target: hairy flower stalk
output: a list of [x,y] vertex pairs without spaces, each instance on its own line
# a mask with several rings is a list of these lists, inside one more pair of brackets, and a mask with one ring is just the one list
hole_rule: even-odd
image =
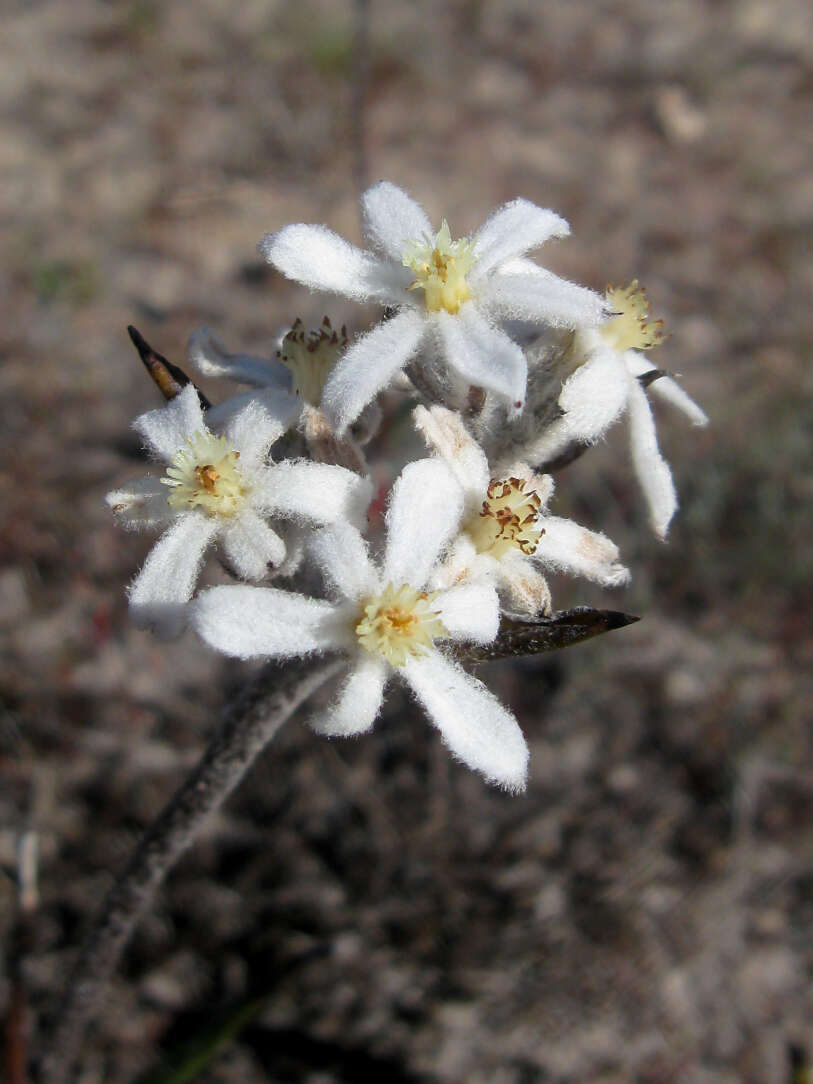
[[101,1006],[107,986],[127,941],[169,871],[196,839],[209,816],[222,805],[256,758],[287,719],[339,669],[339,663],[330,660],[319,663],[290,664],[283,669],[273,665],[266,667],[234,703],[228,707],[221,726],[196,767],[145,834],[127,866],[110,891],[95,922],[88,933],[66,988],[64,1000],[56,1015],[49,1042],[40,1060],[38,1075],[39,1084],[67,1084],[72,1078],[86,1027]]

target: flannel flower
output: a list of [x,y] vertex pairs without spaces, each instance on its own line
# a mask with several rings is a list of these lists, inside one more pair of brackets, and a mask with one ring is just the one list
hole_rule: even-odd
[[[229,353],[214,333],[207,328],[198,328],[189,338],[188,359],[197,370],[207,376],[225,377],[260,390],[260,398],[275,400],[277,391],[291,392],[313,407],[319,407],[325,382],[340,355],[348,345],[346,329],[334,330],[328,317],[324,318],[319,328],[306,332],[301,320],[297,319],[289,331],[280,339],[275,358],[267,359],[240,353]],[[255,400],[257,392],[235,397],[231,402],[238,405]]]
[[433,459],[409,463],[395,483],[387,515],[387,542],[380,570],[372,562],[361,534],[349,524],[339,523],[315,532],[308,545],[324,576],[331,596],[330,602],[272,588],[226,585],[202,592],[192,605],[192,621],[203,641],[225,654],[242,658],[265,657],[284,658],[320,652],[339,652],[347,657],[347,671],[334,703],[312,724],[318,732],[333,736],[358,734],[371,728],[381,708],[386,684],[391,677],[403,678],[454,755],[493,782],[515,792],[525,786],[528,750],[518,723],[483,684],[461,668],[442,648],[445,641],[491,642],[498,632],[499,606],[496,590],[489,584],[466,584],[439,591],[426,590],[438,559],[459,528],[464,496],[451,471],[441,460]]
[[467,431],[459,415],[435,405],[430,409],[418,406],[413,413],[414,422],[428,444],[449,466],[464,491],[462,530],[451,547],[447,559],[436,571],[433,586],[493,580],[498,585],[506,608],[520,613],[550,612],[550,592],[541,569],[584,576],[608,588],[627,583],[630,573],[619,561],[619,550],[607,536],[585,529],[571,520],[547,514],[545,507],[553,492],[553,479],[548,475],[535,475],[524,463],[515,463],[504,476],[493,477],[485,453]]
[[569,355],[575,369],[564,382],[558,402],[563,414],[524,450],[532,462],[542,464],[552,461],[575,444],[592,444],[599,440],[614,422],[627,411],[632,463],[649,508],[650,524],[658,537],[664,538],[678,503],[670,467],[660,454],[653,415],[642,380],[655,396],[683,412],[696,427],[708,425],[708,417],[671,377],[660,373],[640,351],[647,350],[663,341],[662,321],[649,321],[649,304],[644,291],[635,280],[627,288],[608,288],[606,296],[607,308],[614,314],[600,327],[576,331]]
[[138,624],[154,626],[165,636],[177,635],[185,625],[185,605],[191,597],[207,547],[218,539],[227,564],[243,579],[260,580],[272,567],[285,570],[286,544],[266,520],[275,516],[302,524],[320,526],[348,518],[361,524],[372,493],[372,482],[340,467],[295,460],[268,464],[268,451],[296,418],[301,405],[291,396],[277,394],[273,400],[247,402],[241,409],[222,412],[223,433],[214,432],[207,426],[218,407],[209,411],[206,421],[195,388],[190,384],[164,406],[141,415],[134,424],[152,454],[167,464],[162,478],[149,475],[107,495],[107,502],[125,527],[166,527],[129,590],[130,611]]
[[445,220],[436,233],[421,207],[396,185],[381,181],[362,194],[362,208],[366,231],[375,252],[361,251],[322,225],[294,224],[266,236],[259,245],[263,256],[286,276],[313,289],[344,295],[360,302],[373,301],[398,310],[396,314],[356,340],[338,362],[327,380],[322,400],[323,409],[337,429],[343,430],[412,358],[432,352],[444,358],[463,386],[477,385],[500,396],[514,413],[523,407],[528,366],[522,350],[499,326],[503,320],[521,320],[570,329],[597,324],[605,313],[602,299],[591,291],[563,280],[522,257],[552,237],[566,236],[570,228],[562,217],[520,198],[498,208],[473,237],[453,240]]

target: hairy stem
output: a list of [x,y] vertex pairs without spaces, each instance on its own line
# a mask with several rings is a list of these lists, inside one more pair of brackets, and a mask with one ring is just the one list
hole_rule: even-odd
[[41,1084],[67,1084],[73,1075],[87,1025],[99,1010],[106,988],[130,935],[169,871],[197,837],[207,817],[221,806],[260,752],[297,708],[341,667],[339,660],[316,665],[308,663],[269,664],[226,711],[225,717],[202,758],[143,837],[123,873],[111,889],[81,949],[52,1029],[52,1038],[41,1059],[37,1076]]

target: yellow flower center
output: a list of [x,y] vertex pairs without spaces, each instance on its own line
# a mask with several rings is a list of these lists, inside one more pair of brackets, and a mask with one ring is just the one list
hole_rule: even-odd
[[513,477],[501,480],[493,480],[488,487],[487,498],[483,503],[481,512],[467,524],[466,529],[479,553],[487,553],[499,559],[514,547],[526,555],[533,555],[545,530],[538,525],[541,500],[536,491],[526,488],[526,481]]
[[434,639],[448,636],[448,632],[439,617],[439,611],[431,608],[439,593],[419,591],[406,584],[396,589],[390,582],[381,594],[367,601],[362,608],[362,617],[354,628],[360,644],[369,652],[382,655],[392,666],[402,666],[409,658],[427,654],[431,649]]
[[319,329],[306,332],[302,321],[297,318],[291,329],[284,338],[276,357],[292,372],[293,391],[309,404],[316,407],[320,405],[323,390],[329,374],[341,353],[347,349],[348,339],[345,325],[338,333],[333,329],[329,319],[325,316]]
[[620,352],[630,349],[647,350],[663,342],[665,337],[662,320],[649,321],[650,306],[644,287],[639,286],[638,280],[633,280],[627,287],[608,287],[605,293],[605,298],[609,307],[616,315],[601,327],[600,332],[609,345]]
[[424,289],[427,311],[436,312],[444,309],[454,315],[471,296],[471,291],[466,277],[477,261],[473,251],[473,242],[467,238],[452,241],[448,224],[444,218],[440,229],[434,238],[426,236],[407,245],[403,257],[403,265],[413,271],[416,277],[408,289]]
[[232,448],[226,439],[207,432],[196,432],[187,442],[187,446],[175,454],[161,482],[172,489],[167,499],[170,506],[179,511],[201,508],[210,515],[231,516],[236,512],[243,500],[246,492],[237,464],[239,453]]

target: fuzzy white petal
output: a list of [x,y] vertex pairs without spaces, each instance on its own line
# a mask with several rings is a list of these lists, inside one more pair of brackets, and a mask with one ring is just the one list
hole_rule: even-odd
[[287,226],[275,233],[266,235],[260,243],[259,250],[263,257],[289,278],[306,285],[311,289],[343,295],[358,301],[377,301],[384,304],[404,304],[407,299],[405,288],[409,281],[405,269],[394,266],[391,262],[378,259],[345,241],[325,226],[296,224]]
[[591,531],[570,520],[553,516],[546,516],[539,521],[544,530],[532,559],[553,570],[586,577],[606,587],[614,587],[628,582],[630,573],[619,561],[618,547],[604,534]]
[[107,493],[105,500],[122,525],[130,529],[138,529],[163,525],[177,514],[168,504],[169,489],[155,476],[148,475],[128,482],[121,488]]
[[491,215],[477,233],[475,240],[475,251],[478,257],[478,262],[472,274],[473,281],[486,274],[504,261],[519,257],[541,245],[550,238],[567,236],[570,231],[569,223],[551,210],[543,209],[524,199],[518,198],[500,207]]
[[289,416],[284,407],[273,414],[266,402],[254,398],[241,410],[230,417],[223,426],[223,433],[233,448],[239,452],[239,464],[241,472],[249,472],[262,465],[271,447],[285,432]]
[[598,323],[606,314],[604,300],[594,291],[563,279],[542,268],[534,274],[508,274],[492,276],[479,290],[478,301],[486,308],[499,314],[501,318],[543,323],[555,327],[573,328],[590,327]]
[[256,404],[264,409],[270,418],[275,420],[281,427],[283,432],[296,425],[302,410],[303,404],[300,398],[289,393],[275,388],[268,387],[245,392],[231,397],[209,408],[206,413],[206,422],[211,430],[221,432],[231,424],[232,420],[248,407]]
[[382,706],[385,685],[391,670],[383,660],[363,653],[353,667],[334,701],[327,709],[310,719],[309,723],[313,730],[325,736],[350,736],[360,734],[371,729]]
[[377,593],[380,589],[378,576],[369,556],[366,542],[358,531],[348,524],[338,523],[314,533],[309,540],[308,549],[321,570],[331,590],[351,601],[358,601]]
[[426,327],[426,320],[418,311],[407,309],[357,339],[336,363],[329,376],[323,392],[321,406],[339,434],[358,417],[362,410],[390,381],[417,351]]
[[190,607],[190,621],[202,639],[215,649],[227,655],[241,658],[268,657],[284,658],[345,646],[350,640],[338,634],[336,623],[336,607],[329,603],[276,589],[240,585],[216,587],[203,592]]
[[286,460],[269,466],[255,482],[251,502],[265,512],[321,525],[347,520],[359,527],[366,526],[366,512],[373,495],[373,481],[337,465],[315,463],[304,460]]
[[633,465],[649,507],[650,523],[658,538],[664,538],[673,515],[677,507],[677,498],[671,471],[659,451],[654,420],[649,402],[644,390],[634,381],[630,391],[628,403],[630,444]]
[[558,401],[564,415],[547,427],[527,450],[527,459],[536,464],[543,464],[552,460],[574,442],[595,443],[625,409],[631,386],[635,383],[615,350],[604,350],[595,353],[565,382]]
[[409,584],[417,588],[423,587],[441,552],[457,531],[463,508],[463,492],[449,468],[439,459],[426,459],[410,463],[404,469],[394,485],[386,519],[388,531],[382,581],[397,586]]
[[[706,414],[672,377],[664,375],[658,377],[648,385],[647,391],[651,397],[658,398],[679,410],[697,427],[706,427],[710,421]],[[654,367],[646,356],[636,351],[629,350],[624,353],[624,359],[629,371],[637,377],[652,371]]]
[[260,580],[269,573],[269,565],[277,567],[282,564],[286,556],[285,544],[278,534],[253,511],[247,509],[240,515],[227,520],[222,533],[221,542],[225,556],[228,562],[241,578],[252,580]]
[[178,395],[160,408],[148,412],[135,419],[133,425],[156,455],[169,461],[178,450],[185,445],[189,437],[200,431],[205,431],[206,427],[197,393],[191,384],[183,388]]
[[531,559],[517,549],[505,555],[499,563],[501,594],[509,611],[535,615],[551,611],[551,596],[549,587],[545,578],[533,565]]
[[143,567],[129,589],[130,612],[135,623],[141,627],[153,627],[160,636],[171,637],[180,634],[186,623],[186,604],[192,595],[202,562],[204,553],[221,526],[217,519],[198,512],[178,514],[176,521],[158,540],[150,552]]
[[470,383],[494,392],[507,400],[518,411],[524,403],[527,377],[527,361],[520,347],[485,319],[472,303],[466,303],[455,316],[441,310],[435,318],[449,365],[456,370]]
[[483,684],[455,664],[436,653],[424,657],[409,659],[400,671],[425,709],[431,721],[440,731],[444,742],[455,756],[470,767],[482,773],[488,780],[514,792],[523,790],[526,784],[528,749],[516,719]]
[[209,328],[201,327],[192,332],[188,342],[187,355],[190,364],[204,375],[222,377],[257,387],[274,387],[289,392],[291,384],[291,374],[289,369],[276,359],[268,359],[240,353],[229,353],[218,337]]
[[479,510],[491,478],[487,459],[481,447],[469,433],[459,414],[437,404],[428,409],[419,405],[413,412],[413,422],[431,450],[440,455],[451,469],[465,492],[468,511]]
[[452,639],[485,644],[490,643],[496,637],[499,626],[499,600],[495,588],[482,584],[468,584],[450,588],[436,599],[441,619]]
[[362,210],[365,232],[374,244],[393,260],[400,264],[405,246],[411,242],[432,234],[432,226],[423,209],[402,189],[388,181],[382,181],[366,190],[361,199]]

